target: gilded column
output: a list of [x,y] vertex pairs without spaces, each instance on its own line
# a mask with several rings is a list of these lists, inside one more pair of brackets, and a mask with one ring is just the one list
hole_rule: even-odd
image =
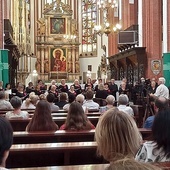
[[67,72],[70,73],[72,72],[72,65],[71,61],[72,59],[71,49],[68,49],[68,53],[67,62]]
[[75,73],[75,46],[73,46],[72,49],[72,73]]
[[76,73],[80,73],[80,69],[79,64],[80,66],[79,59],[79,52],[77,47],[76,49],[76,56],[75,67],[75,71]]

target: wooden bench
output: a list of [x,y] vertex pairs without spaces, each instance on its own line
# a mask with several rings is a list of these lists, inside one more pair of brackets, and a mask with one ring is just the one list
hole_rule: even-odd
[[[90,165],[81,165],[65,166],[57,166],[45,167],[41,167],[41,170],[66,170],[70,169],[68,170],[80,170],[80,168],[84,170],[102,170],[106,169],[109,165],[110,164],[92,164]],[[152,164],[159,167],[163,170],[170,170],[170,162],[161,162],[159,163],[154,163]],[[31,168],[21,168],[11,169],[14,170],[39,170],[39,167],[35,167]]]
[[97,156],[96,152],[97,146],[96,142],[73,142],[71,143],[53,143],[33,144],[26,144],[12,145],[9,156],[6,163],[7,168],[26,167],[54,166],[59,165],[76,165],[87,164],[104,163],[102,158]]
[[142,136],[143,140],[150,140],[150,138],[152,134],[152,130],[150,129],[143,128],[139,128],[139,130]]
[[13,144],[22,144],[39,143],[44,143],[61,142],[73,142],[90,141],[94,141],[94,136],[95,130],[76,131],[71,131],[59,130],[58,131],[49,133],[50,132],[35,132],[29,133],[24,131],[18,132],[14,132],[13,135]]
[[[9,120],[12,126],[14,131],[25,131],[26,127],[28,124],[31,118],[27,119],[11,119]],[[53,119],[55,122],[59,127],[63,124],[64,124],[64,123],[66,119],[66,117],[53,117]],[[98,122],[99,116],[91,116],[89,117],[88,117],[91,122],[94,126],[96,126]]]
[[[16,144],[23,144],[38,143],[63,142],[75,142],[90,141],[94,141],[94,138],[95,130],[74,131],[57,130],[59,131],[48,133],[50,132],[33,132],[29,133],[24,131],[16,132],[13,133],[13,143]],[[151,137],[151,130],[143,128],[140,128],[139,131],[141,132],[143,139],[143,140],[147,140],[150,135]]]
[[[51,112],[53,113],[67,113],[68,111],[60,109],[61,110],[55,111]],[[20,110],[27,111],[29,113],[34,113],[35,111],[35,109],[22,109]],[[0,109],[0,114],[4,114],[9,111],[13,111],[9,109],[8,110],[4,110]]]
[[[56,112],[52,113],[54,112],[51,113],[52,117],[67,117],[67,114],[69,113],[61,113],[63,112],[59,113],[54,113]],[[90,117],[91,116],[101,116],[101,113],[99,112],[89,112],[91,113],[86,113],[86,115]],[[31,119],[34,114],[33,112],[28,114],[30,115],[30,117]],[[6,117],[4,116],[7,114],[3,113],[5,114],[0,114],[0,116]]]
[[[65,166],[57,166],[45,167],[41,167],[41,170],[81,170],[79,169],[84,170],[102,170],[106,169],[109,165],[110,164],[92,164],[88,165],[81,165]],[[34,167],[32,168],[17,168],[12,170],[40,170],[40,168],[38,167]]]
[[134,112],[134,115],[136,123],[139,129],[140,128],[143,126],[143,119],[145,112],[144,107],[141,105],[130,105],[130,108],[131,106]]

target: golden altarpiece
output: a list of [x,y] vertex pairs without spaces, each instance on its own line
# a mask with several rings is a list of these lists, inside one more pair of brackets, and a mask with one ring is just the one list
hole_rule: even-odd
[[72,81],[76,78],[79,78],[80,73],[79,62],[79,46],[77,26],[77,21],[74,19],[72,19],[72,11],[69,5],[65,4],[59,0],[55,0],[51,4],[47,3],[45,6],[43,14],[43,18],[39,18],[37,22],[38,26],[36,40],[36,52],[37,60],[35,64],[36,69],[40,78],[47,81],[51,79],[67,79],[68,81]]

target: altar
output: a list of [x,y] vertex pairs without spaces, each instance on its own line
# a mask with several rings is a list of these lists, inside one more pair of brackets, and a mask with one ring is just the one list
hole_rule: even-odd
[[54,79],[65,79],[68,81],[72,81],[75,79],[79,79],[80,74],[79,61],[79,45],[80,45],[78,36],[77,32],[77,21],[74,19],[72,19],[72,12],[70,6],[60,1],[54,1],[50,4],[46,4],[43,15],[45,17],[39,19],[37,22],[38,24],[38,28],[37,32],[36,41],[37,60],[35,66],[38,73],[40,79],[42,79],[46,81]]

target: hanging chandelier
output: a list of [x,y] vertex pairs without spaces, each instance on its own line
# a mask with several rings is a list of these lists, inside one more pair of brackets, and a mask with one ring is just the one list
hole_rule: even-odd
[[114,17],[114,12],[118,12],[118,0],[99,0],[98,3],[97,3],[100,14],[100,19],[99,23],[101,24],[96,25],[95,28],[96,33],[100,35],[106,34],[107,35],[113,32],[115,32],[121,29],[121,25],[118,23],[115,24],[109,23],[109,18],[113,17],[109,14],[112,14],[109,12],[111,9]]

